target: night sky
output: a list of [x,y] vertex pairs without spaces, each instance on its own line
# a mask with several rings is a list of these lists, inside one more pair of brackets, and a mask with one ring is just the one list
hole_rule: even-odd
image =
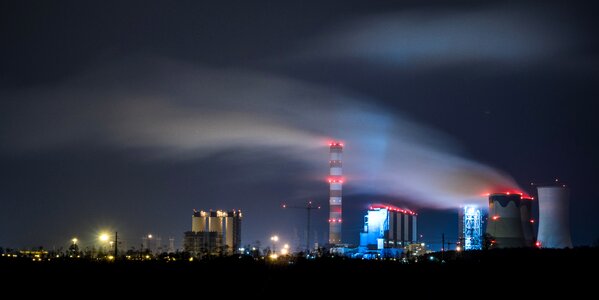
[[364,211],[369,203],[385,202],[419,211],[420,234],[427,243],[438,243],[442,232],[454,240],[457,234],[457,207],[467,203],[484,204],[486,192],[517,190],[532,193],[530,182],[549,183],[557,179],[571,188],[572,237],[575,245],[590,245],[599,238],[599,211],[596,102],[599,95],[599,25],[595,19],[599,12],[589,1],[450,1],[342,1],[163,1],[37,1],[1,1],[0,12],[0,247],[64,247],[74,235],[89,247],[101,230],[118,231],[127,248],[139,246],[142,236],[149,233],[181,242],[184,231],[190,230],[192,209],[241,209],[244,213],[242,243],[269,245],[268,237],[275,233],[294,247],[304,245],[305,211],[280,208],[281,203],[301,206],[310,199],[324,208],[312,215],[317,239],[322,244],[328,237],[328,141],[344,141],[344,241],[357,244]]

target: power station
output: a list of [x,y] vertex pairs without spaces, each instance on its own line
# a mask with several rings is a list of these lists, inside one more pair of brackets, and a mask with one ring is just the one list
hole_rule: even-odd
[[369,209],[364,217],[364,225],[363,232],[360,233],[360,245],[361,251],[372,250],[384,251],[386,249],[402,249],[410,244],[416,243],[417,239],[417,214],[410,210],[396,207],[392,205],[374,204]]
[[192,230],[184,233],[184,249],[194,255],[202,254],[203,255],[213,255],[230,254],[235,253],[241,244],[241,224],[242,214],[240,210],[223,211],[219,210],[215,211],[194,211],[192,218]]
[[329,221],[329,244],[333,245],[337,244],[341,244],[342,238],[342,187],[343,183],[342,170],[342,162],[343,144],[338,142],[330,142],[329,163],[329,168],[330,168],[328,181],[330,186],[329,189],[329,199],[330,209],[328,223]]

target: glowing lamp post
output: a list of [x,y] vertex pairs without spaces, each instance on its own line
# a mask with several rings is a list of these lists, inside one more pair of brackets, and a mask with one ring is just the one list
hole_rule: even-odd
[[277,235],[273,235],[275,236],[271,236],[270,240],[272,241],[273,249],[273,253],[276,253],[276,242],[278,242],[279,238]]

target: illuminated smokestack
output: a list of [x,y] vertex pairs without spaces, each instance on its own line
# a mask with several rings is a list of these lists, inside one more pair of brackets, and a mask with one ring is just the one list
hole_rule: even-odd
[[537,245],[546,248],[561,248],[572,247],[570,232],[570,224],[569,211],[570,193],[568,187],[548,186],[538,188],[539,214],[539,225]]
[[329,161],[330,169],[329,179],[330,187],[330,197],[329,201],[330,205],[329,224],[329,244],[337,244],[341,243],[342,217],[342,186],[343,182],[342,173],[342,160],[343,144],[336,142],[330,143],[330,157]]

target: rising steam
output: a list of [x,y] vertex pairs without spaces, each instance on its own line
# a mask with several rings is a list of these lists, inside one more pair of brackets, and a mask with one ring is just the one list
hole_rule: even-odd
[[[285,157],[314,166],[314,170],[326,170],[327,141],[334,137],[346,142],[345,158],[347,182],[356,192],[401,197],[420,206],[451,208],[467,202],[483,201],[482,194],[494,188],[516,188],[514,181],[505,174],[459,155],[456,143],[439,132],[408,119],[368,104],[368,99],[288,79],[260,73],[232,70],[197,69],[181,63],[152,59],[117,67],[105,67],[93,73],[52,88],[41,88],[34,91],[9,93],[3,96],[0,113],[2,152],[42,151],[77,144],[91,144],[104,147],[133,149],[146,159],[179,160],[203,157],[223,150],[240,149],[258,150],[262,153],[285,153]],[[326,174],[314,173],[311,178],[323,180]]]

